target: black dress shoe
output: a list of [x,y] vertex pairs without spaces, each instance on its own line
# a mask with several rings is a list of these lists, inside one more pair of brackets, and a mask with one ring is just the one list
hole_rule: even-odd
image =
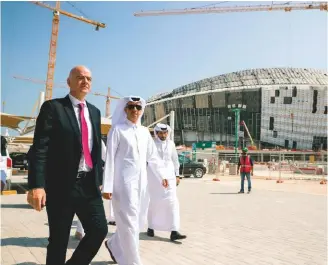
[[183,235],[176,231],[172,231],[171,233],[170,240],[173,241],[178,240],[185,239],[188,237],[185,235]]
[[116,226],[116,222],[114,221],[110,221],[109,220],[108,225],[111,225]]
[[154,230],[149,228],[148,228],[147,232],[147,236],[152,237],[154,237]]
[[110,249],[107,245],[107,241],[104,242],[106,248],[108,251],[111,257],[111,258],[116,265],[117,263],[117,262],[114,257]]

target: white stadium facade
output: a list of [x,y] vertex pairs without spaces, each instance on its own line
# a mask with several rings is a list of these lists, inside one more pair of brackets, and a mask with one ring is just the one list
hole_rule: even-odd
[[[280,147],[289,149],[310,150],[327,149],[327,95],[328,79],[327,72],[321,70],[298,68],[268,68],[264,69],[255,69],[240,71],[208,78],[182,86],[171,91],[154,96],[148,99],[142,124],[148,126],[174,110],[175,114],[175,143],[189,145],[195,142],[204,141],[216,141],[218,145],[234,146],[235,132],[235,117],[233,113],[229,112],[228,105],[237,104],[246,105],[246,110],[240,113],[240,120],[245,122],[256,145],[261,148]],[[243,126],[239,126],[239,136],[240,144],[249,145],[249,140]],[[169,117],[163,121],[169,123]]]

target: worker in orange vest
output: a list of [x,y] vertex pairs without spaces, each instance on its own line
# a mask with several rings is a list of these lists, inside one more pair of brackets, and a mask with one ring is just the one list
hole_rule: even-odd
[[248,184],[248,193],[252,192],[251,191],[251,176],[253,176],[253,162],[249,155],[247,155],[248,150],[246,147],[242,149],[242,154],[239,158],[237,173],[238,175],[240,169],[241,183],[241,188],[239,192],[237,193],[244,193],[244,185],[245,177],[247,178]]

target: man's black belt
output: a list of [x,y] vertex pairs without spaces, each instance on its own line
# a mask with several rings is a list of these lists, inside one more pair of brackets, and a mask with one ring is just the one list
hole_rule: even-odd
[[83,171],[79,172],[78,171],[77,178],[78,179],[82,179],[86,177],[89,172]]

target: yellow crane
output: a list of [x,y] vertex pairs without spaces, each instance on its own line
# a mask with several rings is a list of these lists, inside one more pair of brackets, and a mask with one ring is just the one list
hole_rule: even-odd
[[242,12],[268,11],[284,11],[289,12],[293,10],[314,10],[327,11],[327,2],[311,2],[297,3],[289,2],[291,3],[283,4],[261,5],[242,6],[218,7],[187,8],[183,9],[154,10],[152,11],[142,11],[134,13],[134,16],[138,17],[155,16],[173,15],[196,14],[221,13]]
[[105,28],[106,26],[105,24],[85,18],[81,16],[78,16],[60,9],[60,1],[56,1],[56,8],[39,1],[31,1],[31,3],[35,4],[42,7],[49,9],[53,11],[52,30],[51,36],[49,53],[48,68],[47,74],[46,85],[45,100],[48,100],[52,98],[52,92],[54,79],[54,75],[56,60],[57,41],[58,37],[59,25],[59,15],[61,14],[74,19],[96,26],[97,32],[101,28]]
[[[107,95],[99,93],[100,92],[90,92],[90,94],[97,96],[101,96],[106,98],[106,106],[105,117],[109,117],[110,115],[110,100],[113,99],[119,99],[119,97],[114,96],[110,95],[110,87],[108,87],[108,93]],[[45,84],[46,82],[47,81],[37,79],[29,78],[30,77],[16,76],[16,75],[12,77],[15,79],[23,80],[38,84]],[[52,88],[64,88],[68,89],[68,88],[67,84],[61,83],[59,84],[51,84],[53,85]]]

